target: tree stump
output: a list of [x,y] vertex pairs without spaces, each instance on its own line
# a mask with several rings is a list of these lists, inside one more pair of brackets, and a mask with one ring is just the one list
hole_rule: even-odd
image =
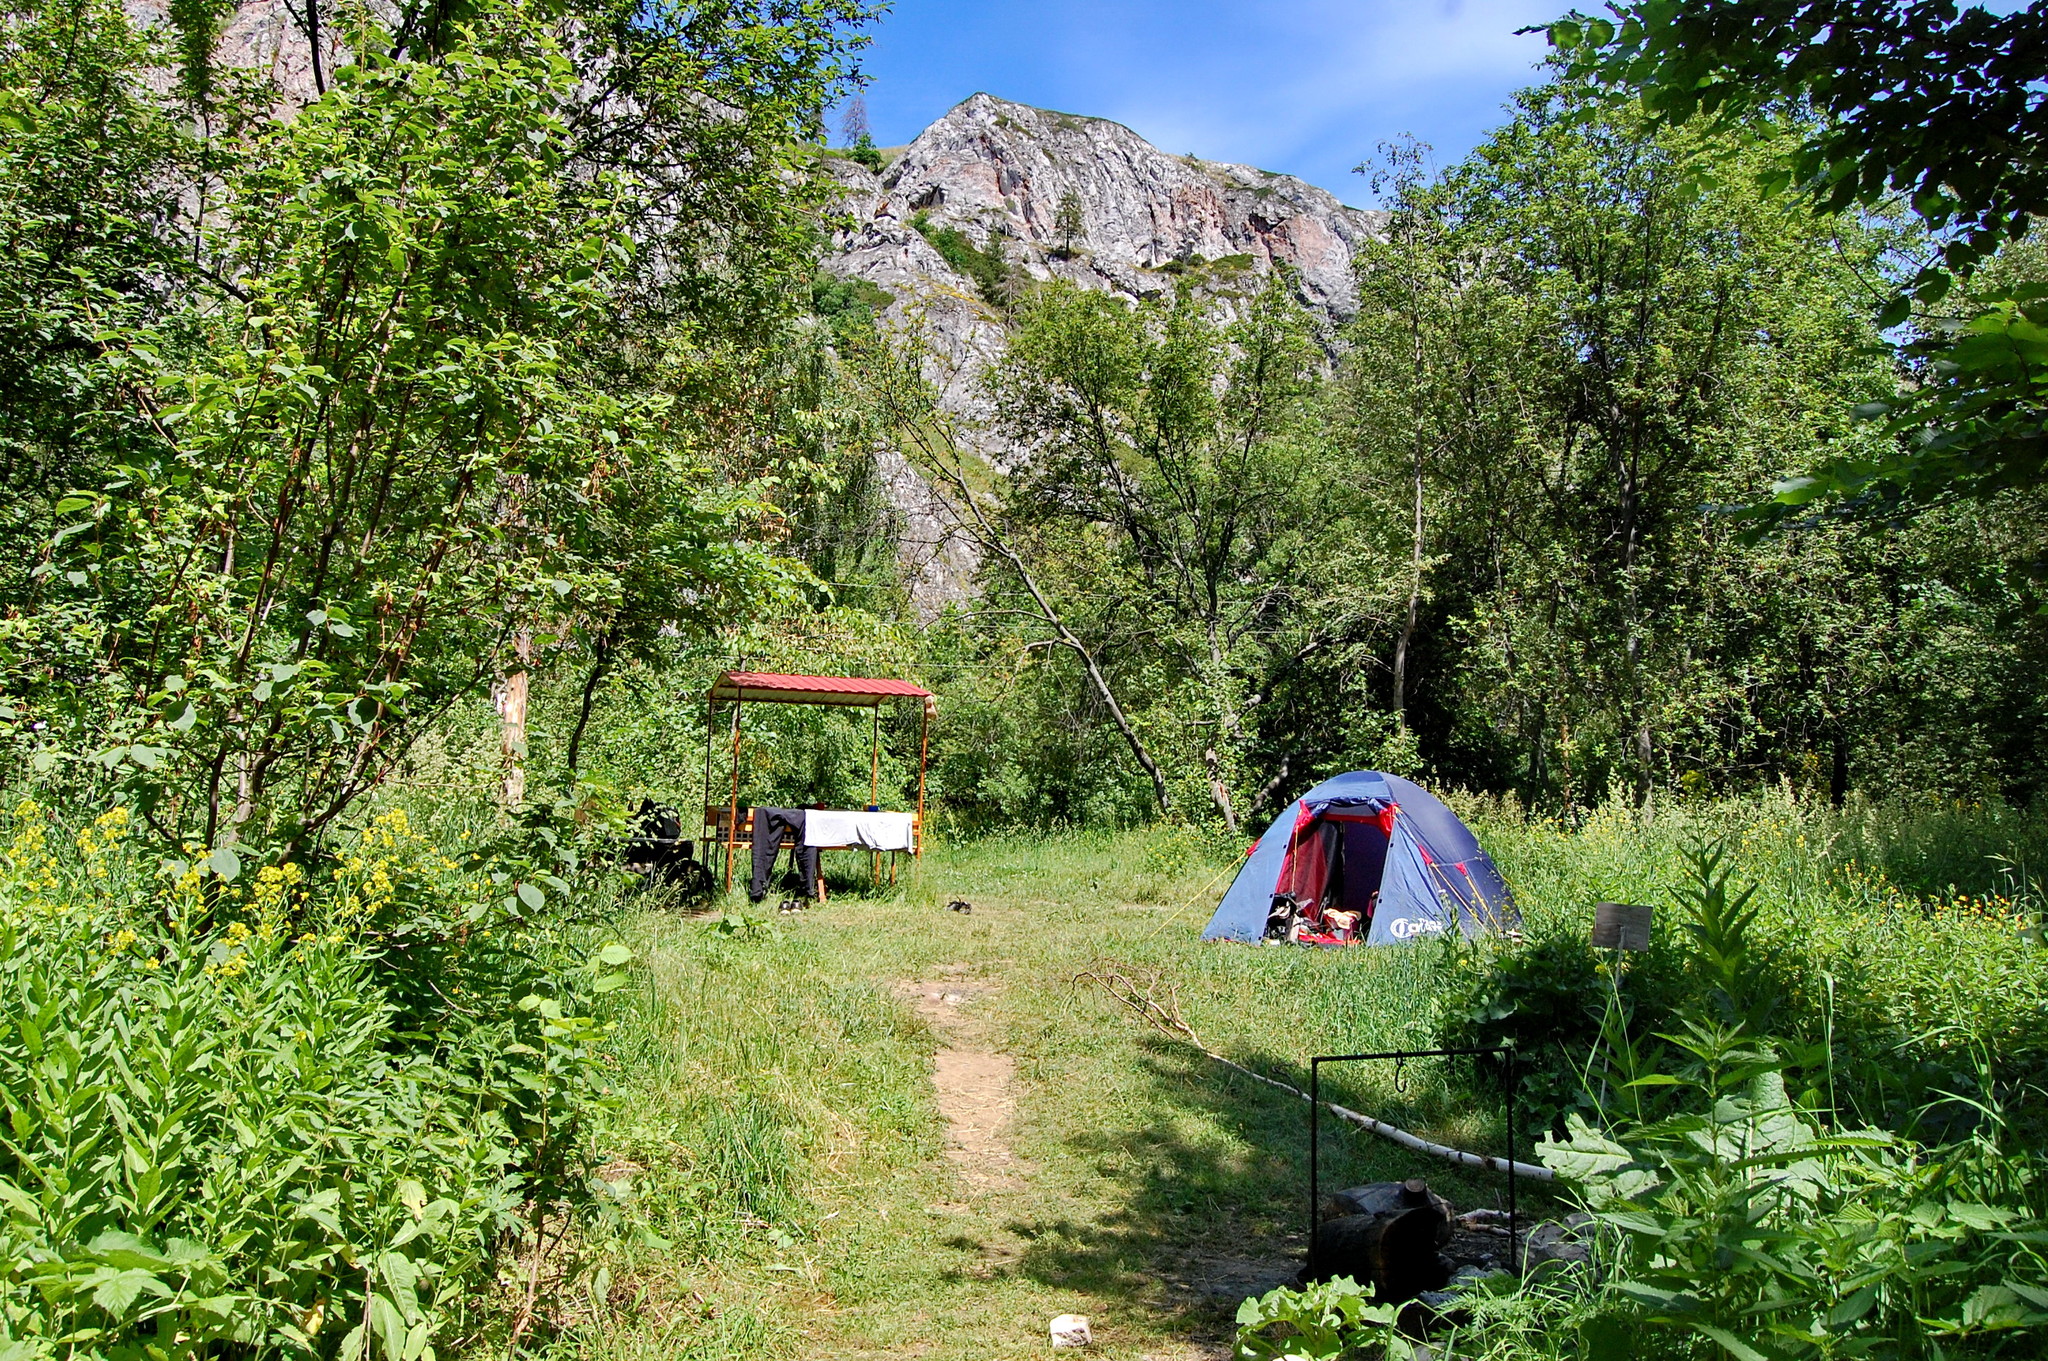
[[1355,1210],[1319,1223],[1303,1278],[1311,1282],[1346,1276],[1372,1286],[1379,1302],[1405,1302],[1427,1291],[1442,1288],[1449,1278],[1449,1267],[1438,1251],[1450,1242],[1452,1213],[1448,1202],[1428,1190],[1426,1183],[1418,1178],[1405,1183],[1382,1183],[1339,1192],[1332,1198],[1339,1207]]

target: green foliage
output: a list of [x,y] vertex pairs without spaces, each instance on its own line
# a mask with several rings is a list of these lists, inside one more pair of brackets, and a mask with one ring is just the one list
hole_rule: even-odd
[[1297,712],[1324,714],[1347,658],[1364,649],[1387,668],[1387,703],[1401,690],[1424,757],[1442,775],[1568,805],[1592,802],[1619,777],[1642,799],[1673,786],[1720,793],[1783,774],[1832,798],[1894,784],[2030,790],[2034,760],[1989,695],[2026,710],[2040,694],[2023,680],[2044,634],[2025,621],[2033,535],[1997,514],[1932,516],[1901,536],[1877,537],[1819,525],[1794,538],[1745,548],[1728,519],[1707,512],[1827,458],[1864,462],[1884,453],[1881,433],[1841,418],[1843,406],[1893,398],[1897,376],[1874,348],[1861,275],[1915,238],[1879,219],[1820,220],[1753,183],[1793,134],[1661,129],[1563,82],[1525,95],[1514,121],[1463,165],[1431,181],[1398,149],[1386,174],[1397,193],[1388,236],[1361,254],[1362,309],[1339,382],[1336,431],[1355,454],[1371,544],[1419,578],[1411,616],[1357,593],[1324,615],[1335,644],[1286,678]]
[[[1969,800],[2029,797],[2041,771],[2040,522],[2023,499],[1938,511],[1886,536],[1826,523],[1750,546],[1720,507],[1834,457],[1861,467],[1887,448],[1883,433],[1841,413],[1901,392],[1868,316],[1866,278],[1919,237],[1886,219],[1821,220],[1753,182],[1798,134],[1663,128],[1561,82],[1528,93],[1484,149],[1438,177],[1425,175],[1419,149],[1395,150],[1382,182],[1393,215],[1357,261],[1362,300],[1332,373],[1320,369],[1316,331],[1277,276],[1223,328],[1203,296],[1225,262],[1209,262],[1170,307],[1044,287],[1015,307],[1009,347],[990,377],[1000,434],[1031,456],[1004,477],[964,455],[958,488],[920,455],[974,538],[1002,538],[1016,561],[983,543],[982,599],[922,633],[922,672],[946,691],[937,754],[965,822],[1131,820],[1151,803],[1251,823],[1321,774],[1377,767],[1575,811],[1599,804],[1620,780],[1638,801],[1719,796],[1782,782],[1835,802],[1907,788]],[[887,417],[914,452],[935,425],[924,409]],[[1082,653],[1044,620],[1050,608]]]
[[924,212],[912,217],[912,226],[932,244],[949,266],[972,281],[985,301],[996,307],[1005,307],[1015,300],[1016,272],[999,235],[991,230],[984,245],[977,246],[966,232],[955,226],[935,226]]
[[831,153],[861,165],[873,173],[879,174],[885,166],[883,154],[868,134],[862,133],[850,147]]
[[1378,1342],[1389,1361],[1402,1361],[1415,1353],[1412,1345],[1392,1329],[1398,1305],[1368,1303],[1368,1290],[1349,1277],[1341,1277],[1299,1289],[1279,1288],[1243,1302],[1236,1313],[1237,1333],[1233,1356],[1238,1361],[1336,1361]]
[[[2048,33],[2036,8],[2001,14],[1977,5],[1870,9],[1821,0],[1788,4],[1631,4],[1614,7],[1618,23],[1574,15],[1551,26],[1550,39],[1572,74],[1633,95],[1658,122],[1740,128],[1793,111],[1813,112],[1762,179],[1773,192],[1795,185],[1825,214],[1909,211],[1933,230],[1939,248],[1914,270],[1894,269],[1879,325],[1899,327],[1918,304],[1937,304],[2006,244],[2022,239],[2048,202],[2048,181],[2035,158],[2015,149],[2040,136],[2043,112],[2016,52],[2039,52]],[[1898,355],[1927,389],[1868,404],[1859,414],[1881,419],[1889,447],[1874,456],[1832,456],[1752,508],[1760,530],[1797,522],[1817,509],[1860,518],[1897,519],[1958,498],[1991,499],[2014,488],[2039,488],[2048,474],[2042,450],[2043,373],[2036,285],[2001,295],[1958,324],[1935,318]]]
[[[1549,37],[1574,73],[1637,94],[1646,110],[1675,125],[1700,117],[1728,126],[1806,104],[1827,116],[1806,127],[1781,176],[1814,188],[1826,212],[1838,212],[1902,197],[1936,229],[1956,228],[1942,246],[1946,267],[1961,273],[1993,253],[2001,239],[2022,236],[2048,194],[2048,175],[2013,147],[2041,136],[2043,113],[2012,51],[2038,51],[2043,41],[2043,17],[2033,9],[2001,14],[1983,8],[1929,7],[1871,10],[1833,0],[1750,1],[1736,4],[1629,4],[1616,7],[1617,23],[1576,14],[1552,26]],[[1936,71],[1958,79],[1952,91],[1926,79]],[[1930,267],[1916,283],[1925,286],[1938,271]]]
[[[1003,432],[1032,452],[1011,481],[1002,522],[1047,593],[1065,603],[1070,623],[1099,654],[1117,657],[1107,675],[1129,695],[1160,696],[1149,742],[1177,744],[1183,802],[1223,809],[1251,740],[1245,715],[1247,680],[1268,662],[1284,624],[1280,604],[1312,573],[1313,507],[1327,486],[1305,462],[1314,353],[1301,310],[1277,274],[1229,328],[1216,325],[1190,293],[1160,308],[1129,309],[1105,295],[1058,284],[1042,289],[1023,307],[1003,364],[989,379]],[[998,574],[991,587],[1016,589]]]
[[[1610,952],[1595,951],[1582,933],[1545,930],[1524,944],[1503,948],[1477,943],[1446,942],[1444,978],[1436,998],[1438,1032],[1445,1047],[1516,1048],[1517,1095],[1528,1129],[1562,1129],[1566,1114],[1589,1103],[1586,1063],[1601,1039],[1609,1006],[1624,1006],[1633,1025],[1651,1031],[1665,1023],[1671,1001],[1681,987],[1672,950],[1658,949],[1631,962],[1625,975],[1617,975]],[[1499,1092],[1505,1073],[1488,1064],[1474,1071],[1482,1091]]]
[[895,301],[894,295],[865,279],[837,277],[821,270],[813,281],[811,299],[812,311],[827,321],[836,332],[872,324],[872,320]]
[[1062,193],[1054,216],[1053,231],[1060,237],[1060,253],[1065,256],[1072,256],[1075,241],[1086,241],[1085,208],[1077,191],[1070,187]]
[[1860,407],[1855,414],[1872,422],[1893,447],[1882,457],[1834,459],[1776,485],[1770,500],[1748,510],[1756,535],[1821,510],[1863,518],[1901,519],[1961,498],[1990,500],[2040,487],[2048,478],[2048,328],[2048,283],[2031,282],[1966,319],[1932,318],[1904,354],[1921,380],[1898,395]]
[[[2021,934],[2034,909],[2010,891],[2005,865],[2038,857],[2044,831],[2036,818],[2002,810],[1929,805],[1829,808],[1778,799],[1719,802],[1671,811],[1643,825],[1611,804],[1578,829],[1481,806],[1465,810],[1524,903],[1526,942],[1445,947],[1436,1004],[1436,1032],[1445,1042],[1517,1044],[1526,1098],[1541,1124],[1572,1108],[1590,1116],[1601,1092],[1617,1090],[1593,1059],[1615,1014],[1638,1036],[1667,1032],[1681,1008],[1723,1017],[1758,1014],[1781,1039],[1796,1093],[1814,1091],[1863,1122],[1935,1140],[1960,1136],[1975,1127],[1975,1109],[1955,1096],[2005,1099],[2031,1131],[2031,1106],[2016,1096],[2047,1078],[2048,962]],[[1644,888],[1687,879],[1689,843],[1726,836],[1729,856],[1758,876],[1741,971],[1724,978],[1695,944],[1693,908]],[[1619,977],[1587,942],[1592,902],[1647,898],[1657,904],[1660,921],[1648,953],[1627,955]]]
[[[0,1336],[33,1356],[211,1355],[224,1345],[280,1355],[427,1355],[458,1326],[477,1324],[476,1294],[501,1239],[519,1236],[522,1218],[583,1200],[580,1125],[601,1095],[599,997],[618,988],[630,952],[613,944],[582,955],[571,940],[467,896],[489,892],[490,872],[428,855],[401,815],[381,818],[329,878],[310,882],[296,863],[246,870],[229,858],[161,869],[133,844],[124,806],[74,831],[26,800],[11,814],[0,889],[0,1099],[9,1135],[0,1153]],[[424,920],[451,922],[428,961]]]
[[1725,848],[1711,845],[1689,853],[1689,882],[1676,894],[1708,991],[1679,1009],[1660,1064],[1640,1046],[1619,1014],[1611,1011],[1603,1058],[1620,1086],[1602,1134],[1574,1114],[1569,1140],[1544,1146],[1543,1158],[1571,1181],[1611,1240],[1610,1291],[1635,1303],[1645,1322],[1686,1331],[1742,1361],[1811,1356],[1917,1356],[1975,1338],[2029,1350],[2026,1331],[2048,1324],[2048,1265],[2034,1157],[2002,1141],[2002,1114],[1986,1104],[1987,1127],[1963,1143],[1929,1149],[1880,1131],[1840,1124],[1834,1111],[1787,1095],[1787,1043],[1764,1028],[1776,1001],[1750,950],[1755,886],[1734,894]]
[[[1800,131],[1663,127],[1562,80],[1523,95],[1510,121],[1467,161],[1431,177],[1418,147],[1394,148],[1381,182],[1392,215],[1356,262],[1363,304],[1341,339],[1323,336],[1276,275],[1220,325],[1213,291],[1230,260],[1184,271],[1185,295],[1133,306],[1051,285],[1017,302],[1006,352],[990,374],[997,434],[1030,456],[999,474],[976,457],[982,435],[925,401],[872,402],[981,548],[980,598],[920,629],[918,664],[945,699],[936,754],[962,823],[1129,821],[1152,807],[1250,824],[1322,774],[1381,768],[1578,813],[1623,784],[1637,802],[1716,797],[1784,782],[1833,802],[1909,789],[1967,800],[2030,798],[2042,766],[2041,519],[2023,497],[1935,511],[1885,536],[1824,522],[1750,546],[1722,507],[1831,460],[1862,468],[1885,455],[1887,436],[1844,412],[1903,392],[1868,314],[1868,280],[1923,239],[1910,222],[1818,218],[1756,184]],[[922,388],[947,360],[896,361]],[[845,601],[889,616],[901,607],[879,591]]]
[[[498,2],[466,10],[458,27],[442,11],[351,17],[346,50],[377,54],[316,76],[317,96],[288,118],[270,117],[276,92],[246,73],[208,86],[220,103],[194,151],[145,77],[160,54],[116,11],[88,8],[78,33],[33,7],[10,12],[5,107],[39,109],[0,165],[19,210],[3,224],[23,260],[8,282],[57,345],[26,344],[23,416],[5,434],[32,455],[6,497],[8,534],[47,539],[11,584],[6,650],[13,760],[93,801],[119,785],[167,846],[279,840],[302,853],[498,675],[584,655],[593,681],[670,631],[708,628],[745,602],[779,599],[793,566],[771,556],[764,467],[720,464],[732,449],[784,451],[773,423],[808,394],[776,370],[815,261],[809,185],[781,173],[839,80],[862,9],[835,3],[770,13],[750,7],[560,12]],[[742,404],[743,432],[688,413],[706,369],[676,362],[676,349],[737,368],[795,398]],[[171,262],[131,304],[105,307],[155,255]],[[68,203],[102,226],[51,254]],[[91,311],[90,345],[62,340]]]

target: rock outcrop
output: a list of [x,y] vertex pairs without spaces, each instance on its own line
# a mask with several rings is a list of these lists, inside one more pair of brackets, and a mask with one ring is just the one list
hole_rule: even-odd
[[[1332,323],[1345,321],[1357,307],[1352,256],[1379,225],[1380,214],[1347,207],[1327,192],[1291,176],[1162,152],[1129,129],[1110,121],[1046,111],[976,93],[930,126],[877,176],[849,162],[832,162],[856,226],[840,240],[833,271],[916,293],[934,287],[975,299],[976,282],[947,262],[914,221],[921,213],[928,229],[956,228],[984,248],[995,239],[1028,276],[1038,279],[1061,277],[1135,297],[1163,295],[1184,277],[1222,295],[1284,263],[1296,272],[1301,300]],[[1070,192],[1079,200],[1083,230],[1069,251],[1058,221],[1060,205]]]
[[[877,174],[846,160],[826,162],[842,189],[841,209],[853,224],[837,238],[826,268],[843,277],[864,279],[892,295],[885,321],[920,330],[932,355],[931,374],[947,407],[973,429],[990,415],[979,379],[1004,342],[1003,297],[989,295],[998,251],[1007,272],[997,290],[1055,278],[1137,299],[1160,296],[1187,282],[1228,317],[1278,264],[1290,268],[1299,299],[1323,322],[1326,341],[1357,309],[1353,256],[1380,225],[1382,214],[1345,206],[1330,193],[1291,176],[1163,152],[1129,129],[1110,121],[1047,111],[976,93],[927,128]],[[972,552],[942,532],[943,515],[906,461],[888,455],[891,492],[906,529],[904,563],[918,607],[928,613],[966,595],[975,563]],[[1081,231],[1069,238],[1059,219],[1070,194],[1080,207]],[[983,256],[980,279],[960,266],[963,242]],[[1007,452],[985,431],[978,450],[1000,466]],[[934,242],[953,231],[954,261]]]

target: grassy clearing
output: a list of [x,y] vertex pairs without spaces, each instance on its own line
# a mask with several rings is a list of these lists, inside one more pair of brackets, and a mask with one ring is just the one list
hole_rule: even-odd
[[[850,879],[823,909],[751,925],[650,913],[639,921],[649,1006],[624,1055],[632,1093],[611,1140],[662,1243],[630,1247],[611,1288],[613,1309],[562,1342],[589,1355],[1006,1357],[1039,1354],[1051,1314],[1089,1313],[1107,1358],[1221,1355],[1236,1300],[1291,1273],[1300,1248],[1306,1171],[1302,1106],[1141,1028],[1075,975],[1103,961],[1171,983],[1190,1023],[1215,1047],[1275,1076],[1298,1076],[1310,1053],[1435,1044],[1438,1000],[1461,962],[1437,948],[1326,952],[1203,946],[1196,937],[1233,864],[1198,838],[1155,832],[989,840],[936,850],[892,891],[866,895]],[[1957,1043],[2048,1033],[2048,970],[2016,929],[2028,892],[1988,856],[2020,857],[2041,845],[2039,822],[1943,811],[1949,829],[1907,856],[1909,822],[1876,839],[1867,822],[1767,803],[1673,815],[1647,830],[1614,814],[1572,831],[1496,808],[1471,810],[1520,894],[1531,933],[1579,932],[1599,898],[1661,901],[1687,834],[1726,831],[1764,885],[1765,927],[1813,971],[1823,964],[1871,996],[1840,1000],[1867,1024],[1949,1025]],[[1012,1183],[976,1192],[946,1150],[929,1076],[934,1054],[945,1044],[986,1047],[1015,1058],[1018,1110],[1005,1135],[1023,1167]],[[1441,1068],[1415,1064],[1398,1093],[1390,1070],[1349,1072],[1336,1080],[1340,1098],[1449,1143],[1502,1148],[1502,1111]],[[1461,1207],[1502,1203],[1501,1179],[1427,1163],[1384,1142],[1338,1135],[1326,1149],[1328,1177],[1345,1182],[1425,1173]],[[921,1022],[904,985],[935,980],[964,996],[957,1025]],[[1865,863],[1871,845],[1895,855],[1888,869]],[[975,904],[968,917],[943,910],[957,896]]]
[[[641,1247],[612,1290],[623,1306],[590,1354],[998,1357],[1039,1353],[1048,1317],[1068,1310],[1093,1316],[1104,1356],[1208,1356],[1224,1341],[1237,1300],[1290,1274],[1300,1242],[1304,1178],[1301,1107],[1137,1026],[1074,975],[1102,959],[1174,977],[1197,1029],[1258,1066],[1289,1073],[1317,1049],[1426,1040],[1429,960],[1416,951],[1335,954],[1207,948],[1194,941],[1226,867],[1206,858],[1164,866],[1136,836],[987,841],[934,854],[887,897],[836,896],[826,908],[746,931],[650,914],[642,923],[654,1020],[632,1042],[636,1094],[617,1127],[622,1157],[649,1169],[636,1189],[675,1248]],[[915,1019],[899,985],[923,979],[963,991],[971,1042],[1014,1056],[1020,1109],[1006,1136],[1023,1169],[1013,1185],[976,1195],[947,1157],[927,1073],[940,1039]],[[1497,1145],[1501,1130],[1489,1114],[1452,1108],[1442,1084],[1419,1072],[1399,1101],[1367,1079],[1355,1098],[1453,1138]],[[1329,1175],[1359,1179],[1407,1174],[1414,1164],[1389,1145],[1336,1140]],[[1464,1204],[1493,1203],[1501,1187],[1429,1169]],[[974,902],[972,916],[944,911],[956,895]],[[697,1175],[716,1166],[735,1179],[722,1185]]]

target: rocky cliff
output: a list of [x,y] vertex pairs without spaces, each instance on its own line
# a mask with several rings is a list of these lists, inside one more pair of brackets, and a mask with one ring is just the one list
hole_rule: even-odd
[[[923,331],[945,402],[973,430],[989,413],[979,380],[1005,340],[1004,305],[1033,280],[1063,279],[1137,300],[1191,285],[1226,317],[1281,264],[1287,265],[1300,300],[1323,322],[1326,341],[1357,307],[1352,256],[1377,227],[1380,214],[1346,207],[1332,195],[1291,176],[1163,152],[1129,129],[1107,120],[1063,114],[975,94],[940,118],[876,172],[829,155],[823,166],[839,185],[839,232],[824,263],[829,272],[875,284],[890,297],[885,322]],[[908,459],[885,449],[879,465],[899,522],[903,561],[917,606],[927,614],[968,595],[977,561]],[[216,61],[270,78],[283,116],[316,97],[315,56],[289,0],[235,0],[218,35]],[[132,16],[146,25],[166,24],[172,0],[124,0]],[[319,69],[327,73],[347,58],[331,25],[323,25]],[[979,452],[1001,467],[1007,452],[984,430],[975,435]],[[1079,207],[1078,232],[1060,218],[1070,197]]]
[[[1225,316],[1279,264],[1291,267],[1298,295],[1331,335],[1357,308],[1352,257],[1379,224],[1380,214],[1345,206],[1329,193],[1291,176],[1163,152],[1119,123],[1043,110],[976,93],[931,125],[877,174],[849,161],[827,160],[854,226],[837,238],[826,267],[840,276],[867,280],[892,296],[885,320],[923,330],[947,406],[973,423],[988,414],[978,381],[1004,340],[1003,297],[1030,281],[1061,278],[1135,299],[1165,294],[1189,282]],[[919,608],[930,611],[965,595],[975,566],[972,551],[948,534],[944,514],[900,455],[884,454],[882,465],[903,523],[905,562]],[[1058,218],[1069,195],[1079,202],[1081,230],[1069,239]],[[982,452],[1000,465],[1005,452],[985,435]]]
[[[1334,323],[1348,318],[1357,304],[1351,258],[1377,225],[1379,214],[1344,206],[1330,193],[1287,175],[1164,153],[1119,123],[1041,110],[977,93],[934,122],[877,175],[847,161],[831,161],[857,225],[837,243],[834,272],[915,293],[935,289],[974,298],[977,282],[944,259],[929,237],[952,227],[986,250],[993,241],[1032,279],[1062,277],[1135,297],[1163,294],[1188,275],[1220,292],[1283,263],[1294,269],[1303,302]],[[1082,230],[1069,253],[1057,215],[1069,192],[1080,202]]]

